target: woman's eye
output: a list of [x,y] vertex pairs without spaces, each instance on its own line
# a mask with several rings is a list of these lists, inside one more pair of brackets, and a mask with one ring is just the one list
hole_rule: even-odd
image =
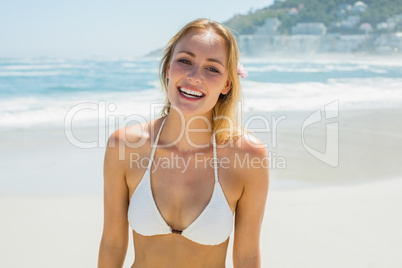
[[208,70],[215,73],[219,73],[219,72],[216,68],[210,67],[206,69],[208,69]]
[[179,59],[178,61],[185,64],[191,64],[190,61],[189,61],[185,59]]

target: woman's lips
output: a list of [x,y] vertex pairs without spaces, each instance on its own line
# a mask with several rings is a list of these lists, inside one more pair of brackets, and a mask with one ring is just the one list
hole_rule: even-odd
[[198,90],[193,89],[193,88],[186,87],[182,86],[184,87],[178,87],[178,89],[181,95],[186,98],[189,99],[193,100],[197,100],[202,98],[206,95],[205,94]]

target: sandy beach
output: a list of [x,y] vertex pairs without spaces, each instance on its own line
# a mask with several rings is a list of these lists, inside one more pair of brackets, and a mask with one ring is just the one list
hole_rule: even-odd
[[[266,117],[286,115],[286,119],[277,124],[276,147],[272,146],[273,139],[272,134],[257,134],[262,140],[271,144],[267,151],[275,153],[276,160],[283,158],[286,166],[277,165],[271,168],[271,181],[261,239],[262,267],[365,267],[402,267],[402,259],[397,254],[402,251],[402,215],[398,213],[402,198],[402,166],[399,162],[402,145],[402,127],[399,123],[402,113],[402,109],[348,110],[340,109],[338,117],[327,122],[337,122],[339,127],[338,152],[339,165],[333,167],[312,156],[302,144],[301,131],[303,123],[312,112],[288,112],[262,113]],[[0,267],[96,267],[98,248],[102,230],[102,167],[104,148],[80,149],[68,142],[61,127],[49,127],[43,128],[0,129],[0,144],[2,159],[0,166],[0,253]],[[304,130],[304,140],[309,147],[325,152],[326,124],[318,123]],[[97,140],[97,129],[83,127],[77,130],[76,135],[86,142]],[[134,258],[132,241],[130,241],[125,267],[130,267]],[[227,267],[231,267],[232,235],[227,258]],[[244,117],[259,113],[254,111]]]
[[[272,189],[269,195],[261,238],[262,267],[401,267],[402,263],[399,254],[402,249],[401,214],[397,213],[401,204],[402,178],[360,185],[309,189],[278,190]],[[2,218],[0,233],[1,237],[0,249],[2,253],[0,267],[96,267],[98,246],[102,229],[102,196],[69,196],[51,197],[1,196],[0,201],[0,211]],[[134,259],[132,241],[130,241],[125,267],[129,267]],[[231,251],[232,241],[230,241],[226,267],[231,267]]]

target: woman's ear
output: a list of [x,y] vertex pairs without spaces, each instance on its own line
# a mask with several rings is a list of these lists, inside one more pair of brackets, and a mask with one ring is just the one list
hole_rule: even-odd
[[229,91],[231,87],[231,81],[229,80],[227,80],[225,84],[224,88],[221,92],[221,94],[226,95]]

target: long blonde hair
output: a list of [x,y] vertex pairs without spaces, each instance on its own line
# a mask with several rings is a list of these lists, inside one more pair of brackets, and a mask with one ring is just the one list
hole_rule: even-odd
[[166,116],[170,110],[170,102],[168,98],[168,86],[169,80],[166,76],[167,68],[171,60],[175,48],[178,42],[190,31],[197,30],[213,31],[224,39],[226,44],[228,57],[227,61],[228,71],[228,78],[231,83],[230,89],[227,94],[220,94],[217,102],[213,109],[212,116],[212,129],[216,134],[217,141],[221,144],[225,143],[235,137],[239,135],[239,129],[237,117],[236,107],[241,98],[241,89],[239,77],[237,73],[237,65],[239,61],[239,51],[236,39],[227,27],[217,22],[206,19],[197,19],[184,26],[167,44],[165,48],[164,53],[159,66],[160,72],[160,79],[165,96],[166,96],[165,105],[162,110],[162,116]]

